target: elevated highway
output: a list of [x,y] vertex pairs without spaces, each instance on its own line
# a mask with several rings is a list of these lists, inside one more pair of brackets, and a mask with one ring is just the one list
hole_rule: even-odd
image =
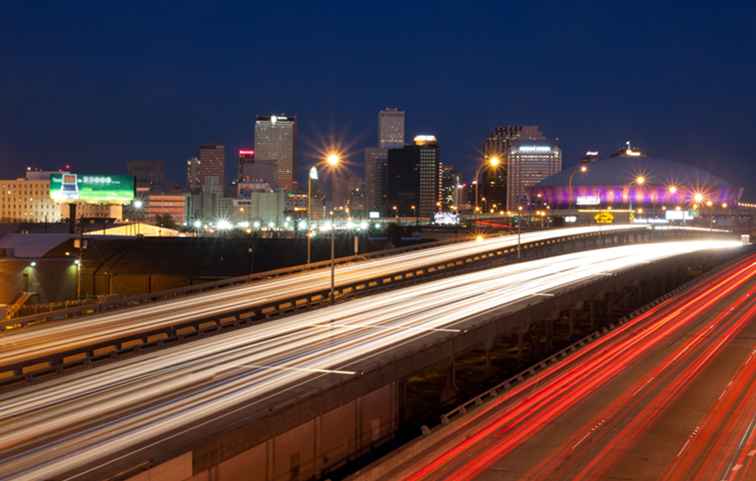
[[[279,470],[306,479],[342,461],[354,451],[395,431],[400,407],[400,380],[433,362],[454,357],[456,352],[520,328],[532,320],[532,311],[525,320],[518,312],[544,306],[544,313],[617,288],[624,272],[662,277],[654,268],[668,261],[688,262],[686,256],[701,254],[701,259],[716,259],[711,250],[735,255],[738,242],[701,240],[632,245],[564,255],[465,274],[366,297],[180,345],[23,388],[0,396],[4,408],[0,414],[0,478],[11,480],[52,479],[97,479],[117,475],[123,478],[174,458],[177,474],[162,479],[201,478],[230,460],[248,453],[246,469],[261,469],[253,475],[260,479],[275,479]],[[355,405],[360,441],[348,446],[336,446],[340,430],[349,429],[349,418],[342,410],[359,398],[366,402],[375,392],[384,401],[375,406],[377,415]],[[320,434],[292,453],[293,438],[277,439],[287,432]],[[277,451],[278,464],[253,460]]]
[[[330,269],[321,265],[309,270],[272,273],[268,279],[257,276],[234,279],[168,292],[146,304],[134,306],[88,316],[57,320],[54,313],[11,321],[14,328],[0,335],[0,383],[10,383],[47,373],[53,373],[137,349],[160,347],[164,344],[253,324],[277,315],[318,307],[329,301]],[[510,262],[520,257],[530,258],[595,247],[665,239],[673,235],[688,234],[690,231],[653,231],[644,226],[617,225],[559,229],[523,234],[520,240],[516,234],[448,244],[386,256],[353,261],[337,266],[335,294],[337,301],[374,291]]]
[[555,362],[525,381],[513,386],[500,386],[445,416],[446,424],[351,478],[355,481],[390,479],[407,481],[436,480],[603,480],[607,479],[648,480],[754,480],[756,445],[756,345],[753,340],[756,333],[756,256],[752,255],[626,321],[618,328],[584,347],[554,358]]

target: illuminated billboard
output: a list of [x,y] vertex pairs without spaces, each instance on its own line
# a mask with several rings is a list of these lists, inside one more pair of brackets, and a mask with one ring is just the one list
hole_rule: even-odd
[[65,172],[52,174],[50,178],[50,197],[58,203],[72,203],[77,202],[97,204],[126,204],[132,202],[134,198],[135,186],[134,176],[80,174]]

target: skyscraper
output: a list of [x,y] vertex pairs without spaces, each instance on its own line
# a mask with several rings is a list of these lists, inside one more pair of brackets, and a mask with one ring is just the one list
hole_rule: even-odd
[[378,133],[379,147],[386,148],[395,148],[404,146],[405,142],[405,112],[395,108],[387,108],[380,111],[378,117]]
[[441,169],[441,199],[443,210],[448,211],[456,209],[459,209],[458,186],[461,182],[461,175],[452,165],[442,164]]
[[509,152],[511,144],[515,141],[521,138],[533,138],[538,139],[543,137],[538,126],[508,125],[503,125],[495,128],[487,137],[484,141],[482,150],[485,157],[489,157],[495,155],[499,156],[502,164],[506,165],[506,158]]
[[385,198],[386,168],[388,157],[388,149],[377,147],[365,148],[364,180],[365,188],[365,197],[366,209],[370,211],[385,212]]
[[296,164],[296,121],[295,117],[282,114],[276,115],[258,116],[255,125],[255,143],[256,159],[263,161],[274,161],[276,168],[276,182],[278,187],[292,191],[294,182],[294,175]]
[[386,175],[387,209],[389,213],[397,213],[401,215],[418,215],[428,217],[432,217],[438,208],[437,203],[441,202],[441,172],[440,151],[436,137],[432,135],[419,135],[414,138],[414,144],[395,149],[389,149]]
[[512,143],[508,156],[509,160],[507,182],[507,209],[514,210],[520,205],[524,205],[528,202],[527,189],[549,176],[558,173],[562,167],[562,157],[561,150],[557,144],[546,139],[533,139],[523,138]]
[[210,189],[214,191],[218,189],[222,192],[224,187],[225,179],[225,147],[221,144],[206,144],[200,146],[198,156],[198,163],[196,167],[201,189],[206,190]]
[[196,192],[200,190],[202,182],[200,176],[200,167],[201,163],[198,157],[193,157],[187,160],[186,173],[186,179],[187,187],[189,191]]

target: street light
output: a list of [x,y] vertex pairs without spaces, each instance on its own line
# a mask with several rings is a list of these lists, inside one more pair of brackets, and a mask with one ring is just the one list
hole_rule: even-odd
[[[308,175],[307,209],[307,220],[308,226],[312,226],[312,180],[319,180],[318,170],[316,165],[313,165],[310,169]],[[339,151],[332,149],[326,152],[321,162],[329,169],[333,171],[339,168],[342,162],[342,156]],[[307,235],[307,264],[311,264],[311,241],[312,235]]]
[[486,158],[485,162],[480,165],[476,171],[473,179],[473,183],[475,186],[475,202],[476,212],[479,206],[478,199],[478,193],[479,177],[482,169],[488,167],[494,170],[501,164],[501,160],[499,156],[494,154]]
[[633,194],[629,192],[631,185],[636,185],[641,186],[645,184],[646,180],[645,176],[641,175],[637,175],[628,185],[628,209],[629,213],[628,216],[628,220],[632,220],[630,218],[631,214],[634,217],[632,205]]
[[[335,295],[335,226],[333,218],[333,210],[330,211],[331,225],[331,275],[330,298],[330,302],[333,303]],[[331,150],[326,156],[325,161],[328,167],[333,171],[339,168],[342,161],[341,154],[335,150]]]
[[518,206],[517,209],[518,210],[517,223],[518,228],[517,235],[517,258],[520,259],[521,257],[521,214],[523,210],[523,206]]
[[575,174],[579,172],[584,174],[588,172],[588,166],[584,163],[573,169],[568,179],[568,211],[571,207],[571,204],[573,196],[573,181]]

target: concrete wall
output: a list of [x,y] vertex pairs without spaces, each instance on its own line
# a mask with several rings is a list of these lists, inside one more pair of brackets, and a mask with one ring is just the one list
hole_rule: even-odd
[[[396,383],[392,383],[318,416],[264,442],[242,451],[218,464],[197,470],[197,457],[195,457],[195,474],[192,481],[235,481],[239,480],[272,481],[302,481],[319,477],[325,471],[335,467],[390,438],[398,426],[398,400]],[[218,440],[224,450],[240,449],[244,444],[244,433],[248,428]],[[193,451],[199,455],[202,463],[203,448]],[[150,479],[133,477],[130,481],[140,481]]]

